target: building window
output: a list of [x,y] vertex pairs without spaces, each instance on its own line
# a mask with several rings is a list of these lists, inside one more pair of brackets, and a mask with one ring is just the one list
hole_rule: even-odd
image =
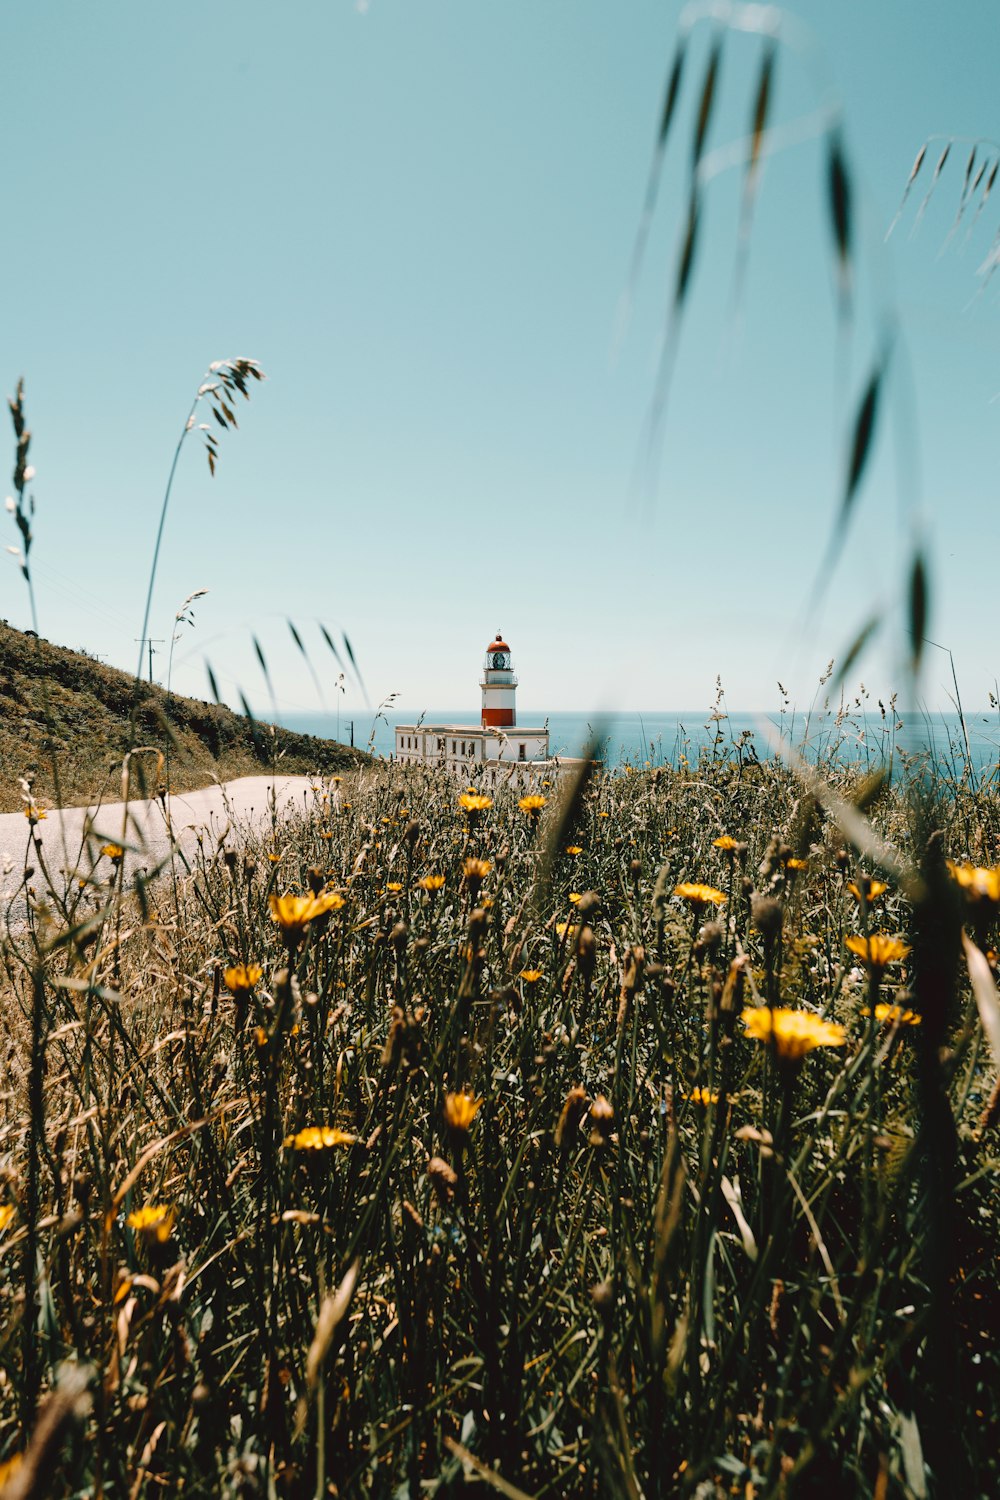
[[526,757],[526,746],[522,742],[519,746],[519,757],[518,757],[520,761],[525,761]]

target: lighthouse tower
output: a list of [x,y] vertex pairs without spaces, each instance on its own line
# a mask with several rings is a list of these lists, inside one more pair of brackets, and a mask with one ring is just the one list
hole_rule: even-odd
[[486,648],[482,683],[482,711],[481,722],[483,727],[510,728],[516,725],[515,696],[517,680],[512,668],[511,650],[498,631],[496,637]]

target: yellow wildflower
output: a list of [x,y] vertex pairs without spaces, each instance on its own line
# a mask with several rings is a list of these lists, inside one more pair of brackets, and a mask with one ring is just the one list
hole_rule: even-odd
[[330,911],[341,909],[345,900],[337,891],[327,891],[316,895],[302,896],[291,894],[270,897],[270,908],[273,920],[287,936],[299,936],[310,922]]
[[859,884],[851,880],[846,887],[860,905],[863,898],[867,903],[871,903],[886,892],[889,888],[885,882],[862,876]]
[[447,1125],[452,1130],[461,1134],[467,1133],[483,1101],[482,1097],[476,1098],[466,1092],[449,1092],[445,1094],[444,1107],[444,1114]]
[[898,939],[877,932],[866,938],[862,936],[846,936],[845,945],[872,973],[879,973],[888,965],[900,962],[906,958],[910,951],[910,947]]
[[809,866],[807,860],[793,856],[787,859],[785,863],[786,869],[795,872],[800,872],[808,870]]
[[575,857],[581,854],[583,851],[582,847],[577,845],[567,845],[565,851],[568,856]]
[[397,882],[387,882],[386,889],[387,893],[399,893],[403,888],[402,884]]
[[724,893],[706,884],[691,882],[683,882],[675,886],[674,893],[693,907],[698,908],[711,903],[723,904],[727,901]]
[[469,792],[462,794],[459,798],[459,803],[461,807],[467,814],[474,815],[489,809],[493,805],[491,796]]
[[[880,1003],[875,1006],[874,1013],[876,1021],[883,1025],[894,1026],[915,1026],[921,1024],[922,1017],[915,1012],[897,1004]],[[866,1007],[863,1013],[867,1015],[871,1013]]]
[[519,799],[519,809],[527,815],[532,821],[536,821],[547,801],[545,796],[538,794],[532,794]]
[[226,968],[223,973],[223,980],[228,990],[235,995],[245,994],[251,990],[259,983],[262,976],[262,969],[259,964],[240,964]]
[[356,1137],[336,1127],[326,1126],[308,1126],[284,1139],[284,1147],[300,1151],[321,1151],[355,1144]]
[[287,893],[279,897],[272,893],[270,900],[270,908],[273,920],[284,931],[302,931],[309,921],[313,902],[313,896],[300,896]]
[[328,889],[317,894],[313,899],[313,908],[310,915],[310,920],[330,912],[342,909],[345,904],[345,897],[337,890]]
[[0,1464],[0,1490],[4,1489],[9,1481],[18,1471],[23,1461],[23,1454],[16,1453]]
[[731,835],[725,834],[713,840],[713,846],[729,854],[733,853],[738,847],[738,841]]
[[696,1087],[690,1091],[688,1096],[691,1101],[697,1104],[706,1106],[714,1104],[718,1102],[719,1096],[718,1091],[713,1090],[703,1087]]
[[123,860],[125,851],[122,846],[116,843],[106,843],[100,847],[100,854],[110,859],[113,863],[118,864]]
[[846,1040],[845,1028],[835,1023],[829,1022],[809,1011],[780,1008],[758,1007],[743,1010],[742,1017],[747,1036],[773,1045],[779,1057],[796,1062],[815,1048],[823,1046],[843,1046]]
[[490,872],[493,865],[488,861],[476,858],[466,858],[463,867],[463,876],[468,884],[478,886]]
[[970,900],[1000,905],[1000,866],[989,868],[980,867],[948,861],[948,868],[953,878]]
[[429,892],[434,892],[442,889],[445,883],[445,877],[441,874],[428,874],[418,879],[417,884],[423,890]]
[[520,971],[518,977],[528,984],[533,985],[537,984],[543,977],[543,971],[535,969],[525,969]]
[[127,1218],[127,1224],[149,1243],[167,1244],[172,1235],[176,1214],[175,1206],[148,1204],[130,1213]]
[[8,1227],[15,1217],[16,1211],[15,1207],[10,1204],[0,1205],[0,1231],[4,1230]]

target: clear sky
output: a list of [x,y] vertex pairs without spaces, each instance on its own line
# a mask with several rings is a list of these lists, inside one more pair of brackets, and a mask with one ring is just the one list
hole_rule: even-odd
[[[718,673],[734,710],[773,707],[779,679],[803,702],[829,658],[842,653],[874,603],[894,605],[915,518],[924,515],[932,558],[933,638],[953,648],[966,702],[984,704],[998,668],[992,631],[1000,428],[997,291],[977,297],[977,271],[1000,220],[1000,185],[967,241],[966,223],[941,255],[957,205],[967,147],[957,148],[918,234],[909,233],[929,163],[900,230],[881,246],[915,153],[926,135],[996,136],[999,33],[990,4],[914,7],[911,0],[798,0],[788,8],[811,31],[843,109],[859,219],[860,286],[851,339],[838,339],[821,142],[811,135],[767,162],[738,317],[730,302],[742,175],[731,171],[710,183],[667,421],[660,481],[648,515],[629,502],[684,213],[691,124],[709,33],[697,29],[643,276],[625,335],[612,351],[680,7],[648,0],[367,0],[176,0],[156,7],[129,0],[39,0],[1,11],[6,252],[0,299],[0,354],[5,392],[23,375],[37,471],[35,560],[42,634],[133,668],[160,500],[178,431],[207,364],[234,354],[258,358],[268,375],[222,447],[214,481],[193,433],[179,467],[157,583],[151,635],[168,639],[179,603],[197,587],[210,590],[176,648],[174,686],[207,697],[206,657],[225,695],[267,702],[250,639],[260,637],[284,711],[323,706],[285,623],[295,621],[332,705],[336,667],[316,624],[349,633],[374,701],[394,691],[405,707],[478,707],[477,676],[484,644],[500,626],[514,649],[525,706],[544,711],[616,705],[663,710],[708,704]],[[821,612],[805,612],[842,483],[844,433],[890,309],[902,330],[877,442],[848,546]],[[746,132],[761,50],[757,37],[727,37],[710,150]],[[799,54],[778,52],[772,123],[791,123],[817,108],[816,84]],[[899,685],[897,616],[886,647],[858,672],[879,692]],[[27,626],[23,581],[7,558],[0,615]],[[931,652],[926,696],[946,707],[947,657]]]

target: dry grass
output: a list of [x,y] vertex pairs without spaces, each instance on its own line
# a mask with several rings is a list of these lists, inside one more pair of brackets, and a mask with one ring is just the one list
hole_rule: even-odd
[[[273,840],[210,849],[176,897],[155,889],[143,912],[110,863],[74,933],[53,918],[7,942],[6,1222],[0,1252],[6,1381],[0,1390],[4,1452],[22,1450],[35,1426],[35,1403],[70,1365],[91,1371],[92,1410],[71,1418],[53,1492],[336,1495],[445,1496],[489,1475],[509,1495],[909,1494],[961,1474],[968,1495],[996,1488],[997,1352],[995,1077],[969,985],[953,966],[941,995],[926,986],[927,873],[858,902],[866,871],[819,808],[778,764],[747,768],[719,751],[691,767],[595,776],[566,832],[553,787],[540,821],[506,791],[470,822],[448,777],[386,768],[318,786],[312,809]],[[992,800],[963,790],[949,853],[981,862],[1000,832]],[[918,866],[911,800],[889,790],[870,814],[905,866]],[[753,1037],[741,1015],[767,1003],[796,1012],[794,1058]],[[991,992],[997,904],[986,890],[964,914]],[[937,901],[939,943],[958,945],[959,887],[950,879]],[[876,947],[868,973],[844,940],[869,930],[903,939],[913,952]],[[857,771],[828,765],[825,777],[849,799]],[[312,906],[275,902],[286,891],[312,897]]]

